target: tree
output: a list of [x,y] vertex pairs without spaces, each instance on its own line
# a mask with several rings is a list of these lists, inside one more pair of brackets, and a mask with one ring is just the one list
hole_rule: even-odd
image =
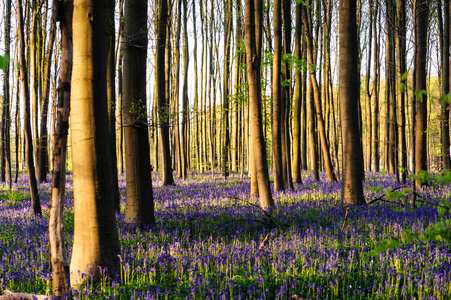
[[309,15],[306,7],[304,10],[304,18],[305,36],[307,44],[308,52],[308,56],[310,76],[310,80],[312,87],[316,116],[317,123],[320,137],[321,145],[321,149],[325,165],[327,176],[330,182],[337,181],[336,175],[333,171],[333,167],[329,150],[329,142],[326,136],[324,121],[322,114],[322,110],[319,87],[316,78],[315,62],[313,54],[313,40],[311,34],[311,23],[309,19]]
[[297,183],[302,183],[301,168],[301,157],[307,153],[301,153],[301,115],[302,93],[302,88],[301,55],[301,48],[302,14],[302,4],[297,2],[296,7],[296,18],[295,41],[295,52],[294,54],[296,58],[295,85],[293,104],[293,148],[292,171],[293,181]]
[[427,78],[426,74],[427,58],[427,38],[428,28],[429,6],[429,0],[415,0],[414,15],[415,49],[415,76],[414,89],[416,106],[415,115],[415,173],[418,175],[420,171],[427,171],[427,105],[426,82]]
[[124,13],[124,39],[125,37],[123,64],[123,111],[125,126],[126,183],[127,191],[126,221],[138,225],[154,225],[155,221],[150,160],[150,151],[147,119],[146,102],[147,98],[146,91],[147,28],[147,0],[130,0],[125,2]]
[[31,201],[34,213],[38,215],[42,214],[37,185],[33,153],[33,148],[31,127],[30,120],[30,99],[28,78],[27,63],[25,56],[25,44],[24,23],[22,9],[22,0],[17,0],[18,24],[19,29],[20,51],[20,72],[23,85],[22,87],[23,95],[23,101],[24,113],[23,117],[25,130],[25,144],[27,165],[31,196]]
[[450,50],[449,52],[450,42],[450,0],[444,0],[444,15],[443,38],[442,55],[441,53],[442,63],[442,94],[444,98],[442,100],[441,130],[442,138],[441,136],[442,143],[443,163],[444,169],[451,169],[450,148],[449,118],[449,102],[446,100],[450,100],[446,96],[450,91],[450,65],[449,58]]
[[281,0],[274,0],[274,17],[273,21],[274,33],[273,73],[272,84],[273,109],[272,112],[272,144],[273,166],[274,188],[275,191],[285,190],[283,177],[282,154],[282,107],[281,65],[282,51],[282,9]]
[[339,11],[339,60],[340,64],[339,71],[339,90],[342,132],[343,156],[342,195],[342,200],[345,205],[360,205],[365,203],[363,192],[363,178],[364,172],[361,160],[363,156],[362,151],[361,134],[359,129],[358,110],[358,104],[360,100],[358,60],[358,47],[356,13],[356,0],[340,0]]
[[269,208],[274,206],[269,183],[269,177],[266,158],[265,145],[263,137],[262,123],[261,102],[260,77],[261,47],[262,25],[261,21],[262,5],[261,0],[245,0],[245,40],[247,67],[247,75],[249,91],[251,122],[251,142],[253,146],[252,153],[256,171],[251,173],[252,177],[257,177],[260,206],[263,208]]
[[116,150],[116,92],[115,75],[116,71],[115,30],[115,22],[114,18],[115,4],[116,0],[108,0],[107,4],[108,40],[108,50],[107,73],[107,88],[108,110],[110,141],[111,172],[113,179],[113,189],[115,209],[118,213],[120,210],[120,199],[118,183],[117,157]]
[[52,22],[59,21],[61,30],[61,57],[60,70],[58,84],[58,96],[56,124],[54,134],[52,185],[50,205],[49,230],[49,241],[51,253],[52,275],[53,291],[54,295],[60,297],[69,292],[69,286],[67,283],[70,277],[69,268],[69,261],[65,249],[63,230],[63,222],[64,200],[66,177],[66,165],[67,141],[69,124],[71,80],[73,50],[72,39],[72,24],[73,4],[73,0],[66,0],[60,3],[56,0],[53,0],[53,13],[55,16]]
[[166,39],[166,35],[168,12],[168,4],[166,0],[158,0],[158,17],[156,23],[157,32],[156,69],[156,84],[157,96],[159,125],[160,129],[161,147],[163,168],[162,173],[162,179],[163,185],[170,185],[174,184],[171,159],[169,137],[169,125],[170,107],[166,99],[165,61]]
[[118,256],[120,252],[113,200],[113,186],[111,173],[104,170],[111,170],[110,163],[108,115],[106,70],[107,66],[107,20],[106,16],[107,6],[107,0],[75,0],[74,4],[73,21],[73,32],[78,33],[73,36],[73,63],[71,99],[71,129],[73,157],[74,217],[74,241],[71,264],[71,284],[76,286],[84,282],[86,278],[92,277],[94,281],[99,280],[101,266],[109,276],[114,277],[119,269],[119,260]]
[[[10,93],[10,66],[9,59],[10,61],[11,27],[11,0],[7,0],[4,9],[5,16],[4,31],[5,54],[3,58],[4,64],[2,67],[4,71],[3,92],[3,103],[1,127],[1,180],[5,182],[7,174],[10,181],[10,188],[12,184],[11,165],[10,140],[10,126],[11,122],[10,117],[10,104],[11,100]],[[8,175],[6,171],[8,168]]]

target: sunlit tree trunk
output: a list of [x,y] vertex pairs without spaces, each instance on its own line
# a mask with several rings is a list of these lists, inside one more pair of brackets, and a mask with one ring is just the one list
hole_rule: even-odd
[[168,12],[168,4],[166,0],[159,0],[158,4],[159,14],[156,22],[157,34],[156,67],[157,85],[156,85],[158,101],[158,112],[161,142],[162,164],[163,162],[162,171],[162,179],[163,185],[172,185],[174,182],[172,171],[172,166],[170,150],[169,135],[169,129],[170,119],[169,121],[170,107],[166,97],[165,66],[166,35]]
[[116,83],[115,85],[116,62],[115,43],[116,45],[115,32],[115,22],[114,18],[115,6],[115,0],[108,0],[107,3],[108,41],[107,81],[107,88],[108,110],[109,127],[110,137],[110,149],[111,165],[110,163],[112,178],[115,209],[118,213],[120,210],[120,200],[118,182],[117,157],[116,150]]
[[66,252],[63,230],[63,221],[64,201],[66,177],[66,161],[70,106],[71,79],[73,50],[72,39],[72,24],[73,4],[73,0],[68,0],[61,2],[54,0],[53,14],[59,13],[58,18],[60,23],[61,33],[61,57],[60,70],[58,82],[58,100],[56,114],[56,122],[54,134],[52,183],[49,224],[49,241],[51,254],[52,274],[53,291],[54,295],[60,297],[69,292],[70,284],[67,283],[70,277],[69,268],[69,261]]
[[245,0],[245,39],[247,63],[247,74],[249,89],[251,120],[251,142],[253,146],[253,150],[254,162],[256,171],[250,175],[258,177],[258,186],[260,206],[263,208],[268,208],[274,206],[269,183],[269,177],[266,158],[265,144],[263,138],[262,125],[261,102],[260,77],[261,45],[261,40],[262,24],[261,20],[262,6],[261,0]]
[[10,106],[11,101],[10,90],[10,64],[9,60],[11,55],[10,53],[11,35],[11,0],[6,0],[4,10],[4,51],[6,59],[3,74],[4,81],[3,82],[3,104],[1,126],[1,180],[4,181],[9,178],[10,182],[10,189],[12,185],[11,162],[10,139],[10,129],[11,125]]
[[[450,91],[450,65],[449,58],[450,50],[449,52],[450,42],[450,11],[451,9],[449,0],[444,0],[444,15],[443,44],[441,57],[442,59],[442,96],[447,95]],[[441,114],[441,133],[443,160],[443,165],[445,169],[451,169],[450,150],[449,116],[449,102],[444,99],[448,99],[443,97],[442,101]]]
[[373,83],[374,87],[373,98],[373,117],[374,115],[372,137],[373,147],[372,145],[374,159],[373,160],[373,171],[379,172],[380,168],[380,151],[379,147],[380,131],[380,126],[379,122],[380,118],[379,103],[379,72],[380,68],[379,51],[379,44],[380,46],[378,31],[377,33],[378,16],[379,6],[377,1],[375,1],[372,12],[374,21],[373,24],[374,46],[374,50]]
[[406,183],[407,177],[407,156],[406,133],[406,100],[407,82],[406,51],[406,24],[407,20],[406,7],[406,0],[398,0],[397,5],[397,45],[398,71],[399,69],[398,78],[398,87],[400,102],[400,126],[399,130],[401,161],[402,172],[401,175],[401,181]]
[[322,115],[322,111],[321,102],[318,84],[316,78],[316,72],[314,68],[313,45],[313,41],[311,35],[311,25],[309,21],[308,16],[307,7],[304,10],[304,17],[305,35],[307,43],[308,52],[308,56],[310,75],[310,80],[312,85],[312,89],[314,101],[316,116],[321,143],[321,149],[325,165],[327,176],[330,182],[337,181],[336,175],[334,173],[331,160],[329,149],[329,143],[326,136],[325,129],[324,121]]
[[[283,75],[284,83],[282,89],[282,161],[284,185],[287,188],[294,189],[291,168],[291,150],[290,127],[290,118],[292,90],[291,76],[292,70],[292,66],[287,62],[285,62],[285,69]],[[284,29],[283,56],[290,57],[292,56],[291,45],[292,23],[291,14],[291,1],[283,1],[282,6],[283,11]]]
[[295,39],[295,49],[294,56],[296,57],[297,61],[295,73],[295,87],[293,99],[293,150],[292,169],[293,181],[297,183],[302,183],[301,168],[301,157],[307,154],[305,153],[301,153],[301,115],[302,93],[302,84],[303,86],[302,77],[301,53],[302,19],[302,3],[296,3],[296,16]]
[[114,277],[119,270],[119,256],[120,252],[113,199],[113,187],[111,173],[104,170],[111,170],[110,163],[107,91],[106,71],[107,67],[107,18],[106,14],[107,0],[75,0],[74,4],[73,23],[73,31],[77,33],[73,37],[73,68],[71,84],[71,127],[73,168],[74,204],[74,242],[70,267],[71,271],[71,286],[77,286],[90,277],[95,282],[101,277],[100,266],[107,276]]
[[274,188],[275,191],[280,191],[285,189],[283,178],[282,153],[282,104],[281,68],[282,46],[282,9],[281,0],[274,0],[274,16],[273,20],[274,34],[274,47],[273,58],[272,81],[272,96],[273,100],[272,109],[272,144],[273,166]]
[[18,27],[20,46],[20,72],[22,80],[23,102],[23,117],[25,132],[25,143],[27,167],[30,187],[32,209],[36,215],[41,215],[41,206],[38,193],[34,162],[33,149],[32,134],[30,120],[30,100],[28,79],[27,64],[25,56],[25,48],[24,25],[22,10],[22,0],[17,0]]
[[363,192],[363,164],[361,164],[362,148],[361,135],[358,124],[358,103],[360,98],[358,60],[357,61],[359,47],[357,38],[356,15],[356,4],[355,0],[340,0],[339,9],[339,81],[340,105],[342,129],[343,157],[342,196],[342,200],[345,205],[360,205],[365,203]]
[[427,96],[426,92],[427,68],[427,42],[428,26],[429,8],[430,2],[427,0],[417,0],[415,3],[414,14],[415,24],[414,28],[415,36],[415,78],[414,87],[416,103],[415,118],[415,172],[418,176],[419,171],[427,171]]
[[181,170],[181,178],[185,179],[187,178],[188,160],[190,156],[189,141],[189,126],[188,87],[188,74],[189,58],[188,47],[189,49],[188,40],[187,25],[188,21],[187,12],[188,9],[187,4],[187,0],[183,0],[183,63],[184,67],[183,76],[182,99],[182,114],[181,143],[180,148],[181,152],[180,155],[182,159]]

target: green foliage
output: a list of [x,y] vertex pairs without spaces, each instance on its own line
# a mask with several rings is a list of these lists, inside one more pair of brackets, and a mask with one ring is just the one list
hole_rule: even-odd
[[448,104],[450,104],[451,102],[451,92],[449,93],[444,95],[440,98],[439,98],[438,102],[439,100],[440,105],[442,105],[446,102]]
[[18,190],[16,191],[10,190],[1,194],[0,198],[3,203],[8,207],[14,208],[24,201],[30,199],[30,194],[26,192]]
[[[401,246],[401,243],[408,244],[415,242],[420,243],[426,243],[433,240],[444,241],[451,244],[451,219],[444,217],[451,212],[451,203],[449,199],[444,199],[438,204],[436,204],[437,212],[439,216],[439,220],[435,224],[431,224],[425,228],[423,232],[415,232],[405,227],[401,233],[400,241],[390,238],[384,240],[378,245],[372,249],[369,255],[376,256],[390,248],[397,248]],[[408,176],[412,181],[416,181],[420,183],[426,183],[436,188],[451,184],[451,170],[446,170],[441,174],[436,174],[432,176],[425,171],[421,171],[417,174],[412,174]],[[405,189],[401,191],[394,191],[391,189],[386,189],[384,192],[385,197],[390,201],[407,197],[407,195],[413,192],[412,189]]]
[[7,54],[3,55],[0,55],[0,68],[1,70],[5,70],[8,63],[10,59],[9,55]]

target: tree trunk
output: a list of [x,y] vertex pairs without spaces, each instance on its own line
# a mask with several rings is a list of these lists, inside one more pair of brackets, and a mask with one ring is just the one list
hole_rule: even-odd
[[445,95],[448,95],[450,91],[450,64],[449,60],[450,34],[450,0],[444,0],[444,17],[443,44],[441,57],[442,59],[442,95],[444,98],[442,99],[441,116],[441,133],[443,160],[443,165],[445,169],[451,169],[450,148],[449,117],[449,103],[447,100],[450,98]]
[[363,164],[361,164],[362,150],[361,135],[358,124],[358,105],[360,96],[359,85],[359,81],[358,59],[357,61],[359,45],[357,37],[356,16],[356,4],[355,0],[340,0],[339,9],[339,76],[340,106],[342,129],[343,159],[342,194],[342,200],[345,205],[361,205],[365,203],[363,192]]
[[252,151],[256,172],[251,175],[258,177],[258,186],[260,206],[265,209],[270,208],[274,206],[269,183],[269,177],[266,158],[266,153],[262,127],[261,101],[260,78],[261,40],[262,24],[261,20],[262,6],[261,0],[245,0],[245,40],[247,63],[247,74],[248,80],[251,117],[251,140],[254,150]]
[[321,143],[321,150],[322,152],[328,179],[332,182],[337,180],[336,176],[334,173],[331,160],[329,149],[329,144],[328,140],[326,136],[324,122],[322,115],[322,111],[321,102],[318,84],[316,80],[316,72],[314,68],[313,45],[313,41],[311,35],[311,26],[308,17],[308,13],[306,7],[304,10],[304,17],[305,35],[307,44],[308,52],[308,56],[310,73],[310,77],[314,99],[314,102],[316,114],[316,119],[318,123],[318,127]]
[[3,103],[1,127],[1,180],[4,181],[8,179],[10,180],[10,189],[12,186],[11,161],[10,140],[10,129],[11,125],[10,106],[11,101],[10,90],[10,50],[11,28],[11,0],[6,0],[4,11],[4,38],[5,50],[4,48],[5,56],[4,76],[3,89]]
[[69,261],[66,254],[63,230],[63,222],[64,200],[66,177],[66,161],[70,106],[71,78],[73,49],[72,44],[72,24],[73,4],[73,0],[68,0],[61,2],[53,0],[53,13],[57,15],[61,30],[61,60],[58,87],[57,117],[54,135],[52,185],[50,208],[49,227],[49,241],[51,253],[52,274],[53,292],[55,296],[60,297],[69,292],[70,283],[66,282],[70,279],[69,265]]
[[75,0],[74,4],[73,23],[73,31],[78,33],[73,36],[73,62],[71,101],[71,126],[73,167],[74,205],[74,241],[71,264],[71,284],[77,286],[85,282],[86,278],[91,278],[95,282],[100,279],[101,271],[106,271],[108,276],[114,277],[119,270],[119,256],[120,252],[113,199],[113,187],[111,174],[103,170],[111,170],[110,163],[109,137],[106,68],[107,70],[107,17],[106,19],[107,0]]
[[414,30],[415,34],[415,85],[414,87],[416,103],[415,126],[415,173],[418,175],[420,171],[427,171],[427,96],[426,92],[427,68],[427,40],[428,26],[429,6],[430,4],[428,0],[417,0],[415,4],[414,22],[415,22]]
[[172,185],[174,182],[172,171],[169,136],[169,125],[170,107],[167,101],[166,96],[165,66],[166,35],[168,12],[167,0],[159,0],[159,13],[156,24],[157,32],[156,68],[157,84],[156,86],[158,99],[158,112],[160,132],[162,159],[163,164],[162,175],[162,181],[163,185]]
[[107,89],[109,130],[110,134],[110,145],[111,169],[113,188],[113,193],[114,197],[113,199],[116,211],[120,213],[120,199],[118,183],[117,157],[116,150],[116,94],[115,73],[116,69],[115,32],[115,22],[114,18],[115,6],[115,0],[108,0],[107,3],[108,41],[107,80]]
[[147,47],[147,0],[142,0],[125,1],[124,14],[124,37],[126,41],[124,45],[123,80],[123,109],[124,119],[127,123],[125,127],[126,178],[127,196],[127,201],[125,218],[127,222],[142,226],[146,225],[153,226],[155,222],[153,197],[150,158],[150,151],[147,118],[146,73]]
[[295,41],[295,56],[297,61],[295,75],[295,86],[293,104],[293,150],[292,169],[293,181],[297,183],[302,183],[301,166],[301,157],[306,154],[301,152],[301,116],[302,92],[302,66],[300,62],[301,60],[301,48],[302,40],[301,42],[302,30],[302,3],[296,3],[296,18]]
[[23,116],[25,131],[25,140],[26,156],[30,188],[31,198],[31,202],[35,215],[42,215],[41,206],[38,193],[36,177],[34,161],[32,136],[30,120],[30,99],[28,81],[27,64],[25,56],[24,21],[22,11],[22,0],[17,0],[18,10],[18,22],[20,45],[20,67],[22,81],[23,99],[24,114]]
[[273,69],[272,72],[272,95],[273,99],[272,112],[272,142],[273,164],[274,191],[280,191],[285,189],[283,178],[282,153],[282,117],[281,74],[282,41],[282,8],[280,0],[274,0],[274,17],[273,21],[274,33]]

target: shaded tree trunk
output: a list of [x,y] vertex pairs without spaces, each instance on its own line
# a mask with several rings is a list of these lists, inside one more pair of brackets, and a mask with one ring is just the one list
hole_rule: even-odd
[[124,118],[127,123],[125,127],[126,180],[127,194],[127,201],[125,218],[127,222],[142,226],[147,225],[153,226],[155,222],[153,197],[150,158],[149,138],[147,120],[146,71],[147,49],[147,0],[142,0],[125,1],[124,14],[124,36],[125,40],[124,49],[123,76],[123,110]]
[[342,193],[342,200],[345,205],[361,205],[365,203],[363,192],[363,164],[361,163],[362,153],[362,148],[361,135],[358,124],[358,103],[360,98],[358,60],[357,61],[359,47],[357,35],[356,18],[356,4],[355,0],[340,0],[339,11],[339,73],[340,107],[342,127],[343,160]]

